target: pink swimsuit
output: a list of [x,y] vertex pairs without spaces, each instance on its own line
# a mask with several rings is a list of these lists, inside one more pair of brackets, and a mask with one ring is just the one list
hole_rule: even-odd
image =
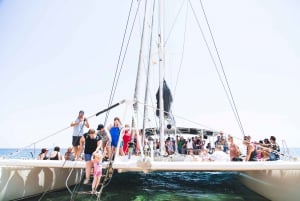
[[101,176],[102,174],[102,163],[100,162],[94,162],[94,176]]

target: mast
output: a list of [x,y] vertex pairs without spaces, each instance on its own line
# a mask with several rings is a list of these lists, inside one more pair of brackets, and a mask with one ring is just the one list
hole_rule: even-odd
[[165,147],[164,142],[165,144],[164,127],[164,112],[163,93],[163,88],[164,74],[165,62],[164,43],[164,18],[163,20],[164,14],[164,7],[163,0],[160,0],[158,5],[159,7],[159,15],[158,13],[159,21],[159,45],[158,43],[159,51],[159,102],[160,108],[159,112],[160,140],[160,155],[164,155],[165,153]]
[[150,12],[151,18],[151,22],[150,31],[151,29],[150,36],[149,45],[148,60],[147,71],[146,76],[147,74],[146,79],[145,95],[144,98],[144,110],[143,127],[143,135],[142,139],[143,143],[145,138],[146,138],[145,134],[145,130],[147,123],[148,118],[146,118],[148,115],[148,108],[149,92],[149,82],[151,61],[152,43],[153,30],[154,16],[155,4],[155,0],[152,5],[152,12]]
[[[132,119],[132,126],[134,129],[138,126],[134,119],[139,119],[137,118],[138,114],[138,99],[140,91],[140,79],[139,79],[141,76],[142,60],[142,56],[144,47],[144,38],[145,32],[146,16],[147,4],[147,0],[145,3],[145,9],[144,13],[143,26],[141,40],[141,45],[139,55],[138,68],[137,72],[135,88],[134,96],[134,100],[135,102],[133,103],[134,115],[136,117]],[[133,138],[132,136],[132,140],[133,142]]]

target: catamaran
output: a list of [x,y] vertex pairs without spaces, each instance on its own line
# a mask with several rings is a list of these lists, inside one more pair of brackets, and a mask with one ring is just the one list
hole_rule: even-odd
[[[90,118],[105,114],[108,116],[110,111],[124,105],[125,111],[122,117],[124,123],[130,124],[132,136],[136,133],[136,141],[129,144],[129,155],[119,155],[118,147],[112,160],[104,163],[104,169],[112,169],[120,173],[131,171],[149,173],[157,171],[217,171],[222,172],[227,171],[236,172],[236,175],[244,185],[272,201],[280,200],[293,201],[298,199],[300,195],[300,163],[298,159],[290,156],[287,149],[282,149],[282,160],[274,161],[240,162],[218,161],[208,161],[198,160],[186,154],[179,154],[177,149],[173,154],[167,154],[165,142],[168,137],[173,138],[177,136],[200,136],[213,143],[219,131],[215,129],[190,126],[179,126],[177,121],[180,117],[174,114],[171,108],[173,98],[166,81],[165,66],[167,59],[165,55],[166,40],[164,26],[164,1],[158,1],[157,5],[153,2],[136,1],[136,13],[143,11],[143,26],[140,36],[140,46],[134,96],[132,100],[123,100],[114,104],[113,94],[116,88],[115,82],[114,89],[107,108],[89,117]],[[0,199],[4,201],[20,199],[68,187],[71,197],[76,191],[77,185],[83,180],[85,161],[45,161],[2,158],[0,162],[1,189]],[[155,70],[159,76],[155,76],[158,86],[156,97],[156,105],[149,103],[150,91],[154,91],[150,86],[150,74]],[[238,124],[242,127],[227,81],[220,79],[228,97]],[[144,100],[140,99],[141,78],[146,78],[144,83],[145,89]],[[201,31],[201,27],[191,2],[186,0],[186,4],[193,11],[195,19]],[[211,56],[212,50],[207,43],[206,37],[202,34],[205,44]],[[125,33],[134,28],[136,23],[134,17],[131,28],[127,27]],[[113,179],[112,175],[107,170],[106,179]],[[103,184],[96,195],[99,200],[102,190]],[[133,150],[139,146],[139,154],[134,154]],[[158,20],[154,17],[157,12],[159,16]],[[120,134],[119,145],[123,142]],[[178,62],[183,60],[183,52]],[[121,49],[121,53],[126,52],[126,49]],[[129,33],[128,42],[132,39]],[[158,23],[157,30],[154,23]],[[118,69],[115,78],[121,69]],[[121,47],[126,47],[125,42]],[[219,71],[217,76],[222,76]],[[158,50],[153,50],[155,46]],[[130,16],[136,16],[131,13]]]

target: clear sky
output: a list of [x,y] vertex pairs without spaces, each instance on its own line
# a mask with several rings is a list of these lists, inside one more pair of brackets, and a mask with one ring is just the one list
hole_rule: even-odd
[[[0,120],[1,134],[0,148],[21,148],[50,135],[69,126],[81,109],[88,117],[107,107],[131,0],[101,1],[36,1],[32,0],[18,1],[1,0],[0,5],[0,71],[1,113]],[[278,0],[248,0],[243,1],[237,0],[202,0],[204,6],[241,119],[246,134],[252,136],[256,141],[275,134],[280,144],[284,138],[290,147],[299,147],[300,113],[300,96],[299,92],[300,80],[300,29],[300,2],[293,0],[282,1]],[[206,49],[197,24],[192,14],[188,14],[188,22],[192,31],[187,33],[184,57],[174,100],[173,113],[199,123],[237,136],[241,135]],[[177,30],[184,30],[183,20],[178,19],[173,31],[178,34],[169,34],[174,17],[170,20],[166,19],[166,63],[170,70],[166,69],[167,79],[171,89],[174,89],[182,51],[178,47],[182,47],[182,37]],[[138,48],[134,45],[130,45],[124,64],[130,68],[122,73],[114,102],[133,97],[133,85],[135,81]],[[55,144],[65,148],[71,144],[72,129],[70,128],[36,145],[38,147],[46,146],[52,148]],[[170,8],[173,13],[177,13],[184,0],[172,0]],[[91,127],[96,128],[97,124],[104,121],[104,116],[90,118]],[[122,117],[125,111],[115,109],[109,118],[109,122],[116,115]],[[192,1],[194,9],[201,15],[199,1]],[[140,32],[132,36],[131,41],[139,42]],[[137,20],[140,26],[133,30],[140,30],[142,20],[139,14]],[[193,45],[202,46],[202,50],[195,49]],[[174,36],[179,36],[180,40],[176,40]],[[154,89],[151,95],[156,95]]]

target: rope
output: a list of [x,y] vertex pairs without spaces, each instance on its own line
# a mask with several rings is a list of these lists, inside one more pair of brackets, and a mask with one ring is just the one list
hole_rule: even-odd
[[[179,78],[180,73],[182,68],[182,66],[184,55],[185,46],[186,36],[187,25],[188,17],[188,12],[186,12],[185,21],[184,35],[182,47],[182,52],[180,62],[179,68],[175,84],[174,93],[173,92],[174,97],[174,101],[175,99],[176,91]],[[188,9],[188,7],[185,8]]]
[[[116,90],[118,82],[123,66],[125,59],[125,58],[129,44],[129,42],[131,38],[133,29],[136,19],[141,1],[139,1],[137,9],[135,14],[134,19],[129,36],[126,47],[124,51],[123,58],[121,64],[120,64],[122,52],[123,52],[123,48],[125,41],[125,37],[127,33],[129,22],[130,17],[133,4],[133,0],[132,1],[130,7],[129,13],[128,15],[124,33],[123,36],[121,48],[119,53],[118,60],[116,68],[113,82],[110,96],[108,106],[110,106],[113,100]],[[107,111],[105,119],[104,124],[106,124],[108,119],[109,113],[109,111]]]
[[216,47],[216,45],[210,28],[201,0],[200,1],[202,8],[208,27],[210,31],[210,35],[211,35],[215,50],[218,56],[218,59],[221,65],[224,79],[226,80],[226,83],[223,82],[223,80],[220,72],[218,69],[218,67],[211,50],[209,46],[208,42],[203,31],[199,21],[196,15],[196,13],[190,1],[189,2],[191,8],[193,12],[194,16],[199,28],[204,41],[207,49],[214,65],[216,71],[218,75],[218,77],[220,81],[226,95],[229,103],[233,111],[235,117],[237,121],[243,136],[245,136],[243,127],[242,126],[240,118],[238,114],[234,100],[231,92],[227,78],[225,74],[224,68],[222,64],[221,59],[219,55],[218,50]]
[[[51,134],[32,143],[28,145],[18,149],[14,152],[12,152],[3,156],[3,157],[7,157],[14,156],[18,154],[23,150],[25,150],[25,149],[35,145],[36,144],[61,133],[72,127],[73,126],[68,126],[68,127],[61,129]],[[101,111],[87,117],[86,118],[86,119],[90,119],[91,118],[99,115],[114,108],[115,107],[119,106],[121,104],[125,103],[125,100],[121,100],[121,101]],[[31,152],[32,156],[33,158],[33,154]]]
[[220,57],[220,55],[217,47],[209,24],[208,21],[204,8],[204,7],[201,0],[200,1],[201,5],[206,22],[209,30],[209,32],[211,36],[214,47],[219,61],[226,83],[227,88],[229,92],[233,107],[234,108],[232,108],[238,122],[240,128],[243,135],[244,137],[245,135],[241,120],[236,106],[230,86],[226,75],[222,61]]

